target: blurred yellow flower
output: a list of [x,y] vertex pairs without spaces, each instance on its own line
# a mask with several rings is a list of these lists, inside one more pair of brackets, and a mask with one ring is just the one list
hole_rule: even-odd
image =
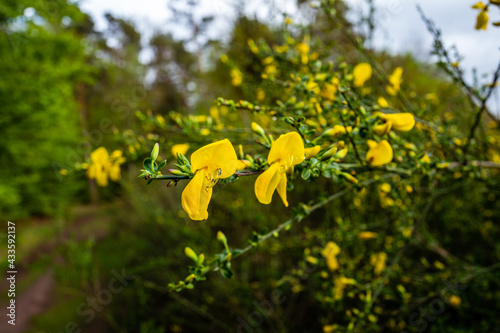
[[460,297],[455,295],[452,295],[448,297],[448,300],[451,306],[455,307],[459,307],[461,304],[461,299]]
[[431,162],[431,161],[427,153],[420,159],[420,162],[425,163],[427,164]]
[[318,145],[310,148],[305,148],[305,158],[308,159],[309,159],[317,155],[321,148],[322,147]]
[[212,195],[213,187],[219,179],[230,177],[236,171],[237,163],[237,158],[235,150],[229,140],[225,139],[205,146],[195,151],[191,156],[191,171],[195,173],[194,176],[185,188],[182,194],[182,207],[192,220],[204,220],[208,218],[208,205]]
[[383,252],[379,252],[381,253],[375,253],[371,255],[370,260],[371,265],[374,266],[374,274],[379,276],[381,272],[386,269],[387,254]]
[[116,150],[110,155],[105,147],[99,147],[90,154],[91,163],[88,167],[87,172],[87,177],[90,179],[95,179],[98,186],[104,187],[108,185],[108,177],[113,181],[119,181],[121,178],[120,165],[124,163],[125,159],[121,151]]
[[[349,134],[352,130],[352,127],[350,126],[346,126],[348,127],[341,125],[334,125],[333,128],[326,129],[323,133],[324,136],[335,136],[339,135],[344,134],[347,132],[349,132]],[[346,129],[347,127],[347,131]]]
[[276,189],[285,206],[289,207],[286,197],[286,192],[287,182],[286,171],[298,164],[302,163],[305,157],[305,151],[303,141],[299,134],[295,132],[291,132],[280,136],[273,144],[269,153],[268,158],[269,168],[258,177],[255,183],[254,189],[256,197],[262,204],[269,204]]
[[256,54],[259,53],[259,50],[255,43],[253,39],[248,39],[247,42],[252,53]]
[[362,240],[366,240],[375,238],[377,237],[377,233],[369,231],[363,231],[358,234],[358,238]]
[[472,8],[474,9],[478,9],[483,10],[487,7],[486,6],[482,1],[479,1],[479,2],[473,5]]
[[301,42],[302,43],[298,43],[295,48],[301,55],[305,55],[309,53],[310,49],[309,45],[305,43]]
[[386,86],[386,92],[390,95],[395,96],[400,89],[401,80],[403,71],[402,67],[397,67],[389,77],[389,82],[390,84]]
[[171,147],[171,152],[174,157],[177,157],[177,154],[180,154],[185,155],[189,149],[190,145],[188,143],[185,143],[181,144],[177,144]]
[[341,299],[343,295],[343,291],[344,291],[346,285],[351,285],[355,283],[356,282],[355,280],[351,278],[347,278],[343,276],[341,276],[334,279],[334,294],[336,299]]
[[379,97],[377,100],[378,105],[383,108],[387,108],[389,105],[389,104],[385,98],[383,97]]
[[367,142],[369,149],[366,155],[366,159],[372,167],[382,166],[391,162],[393,157],[393,152],[392,148],[389,143],[385,139],[378,143],[372,140],[368,140]]
[[242,82],[242,76],[243,76],[240,70],[236,68],[232,68],[230,72],[231,80],[233,86],[240,86]]
[[391,129],[399,131],[410,131],[414,127],[415,123],[414,116],[410,113],[395,113],[391,114],[385,114],[381,115],[381,119],[385,122],[382,124],[374,127],[374,131],[377,135],[382,136],[388,133]]
[[475,29],[478,30],[487,30],[487,26],[489,19],[489,17],[487,13],[487,10],[482,10],[478,15],[476,20],[476,24]]
[[340,252],[340,247],[336,244],[331,241],[326,244],[325,248],[321,251],[322,256],[326,258],[327,267],[332,271],[337,270],[339,266],[338,261],[336,257]]
[[354,85],[355,87],[359,87],[363,86],[365,82],[371,78],[372,74],[372,69],[369,63],[360,63],[355,66],[353,70],[354,80]]

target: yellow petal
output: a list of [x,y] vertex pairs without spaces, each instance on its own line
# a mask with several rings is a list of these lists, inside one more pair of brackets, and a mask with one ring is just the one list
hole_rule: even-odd
[[288,208],[287,196],[286,192],[287,182],[287,178],[285,173],[282,173],[281,176],[280,180],[277,187],[277,191],[282,200],[282,201],[286,208],[287,206]]
[[389,77],[389,81],[393,86],[399,90],[399,86],[400,86],[403,69],[402,67],[397,67]]
[[326,245],[324,249],[322,250],[321,254],[325,257],[331,256],[335,256],[340,253],[340,247],[335,243],[331,241],[329,241]]
[[482,10],[478,15],[477,17],[475,29],[477,30],[481,30],[481,29],[485,30],[487,29],[487,25],[489,18],[489,17],[486,11],[484,10]]
[[377,146],[378,143],[376,141],[372,140],[367,140],[367,144],[369,147],[371,149]]
[[375,238],[377,237],[377,233],[369,231],[363,231],[358,234],[358,238],[362,240],[366,240],[370,239]]
[[183,191],[181,200],[183,209],[189,216],[193,220],[204,220],[208,218],[208,205],[212,195],[212,187],[206,186],[206,179],[207,173],[206,169],[200,169],[187,185]]
[[389,105],[389,104],[385,98],[383,97],[379,97],[377,100],[378,105],[383,108],[387,108]]
[[301,55],[305,55],[309,53],[310,49],[309,45],[305,43],[301,42],[302,43],[298,43],[295,48]]
[[102,187],[106,187],[108,184],[108,178],[107,173],[103,171],[98,169],[98,171],[95,179],[98,186]]
[[109,175],[110,179],[116,182],[120,180],[121,178],[120,165],[118,164],[113,164],[110,169],[109,171]]
[[203,147],[194,152],[191,156],[191,171],[195,172],[200,169],[207,167],[208,172],[213,172],[220,169],[220,173],[219,178],[227,178],[235,173],[237,165],[237,156],[233,146],[227,138],[210,144]]
[[367,151],[366,158],[371,166],[381,166],[391,162],[393,157],[393,152],[392,148],[389,143],[385,139],[375,146],[373,146]]
[[305,151],[303,142],[301,136],[296,132],[291,132],[280,136],[273,144],[269,153],[268,157],[268,161],[270,164],[278,160],[281,160],[281,164],[288,168],[295,165],[302,163],[305,157]]
[[281,175],[279,171],[280,166],[279,163],[274,163],[256,179],[254,187],[255,194],[259,202],[264,204],[268,204],[272,201],[272,196],[278,185],[281,179]]
[[318,145],[310,148],[305,148],[305,158],[308,159],[309,159],[317,155],[321,148],[322,147]]
[[93,163],[101,163],[109,158],[109,155],[106,148],[104,147],[99,147],[90,154],[90,158]]
[[486,8],[486,5],[481,1],[480,1],[471,7],[474,9],[480,9],[482,10]]
[[431,162],[431,161],[427,153],[419,160],[423,163],[427,163],[427,164]]
[[177,157],[177,154],[180,154],[185,155],[189,149],[190,145],[187,143],[183,143],[181,144],[177,144],[171,147],[171,152],[174,157]]
[[373,128],[374,133],[379,136],[383,136],[387,134],[390,131],[392,124],[390,121],[383,124],[378,125]]
[[366,81],[371,77],[372,73],[372,69],[369,63],[360,63],[355,66],[353,70],[354,80],[354,85],[355,87],[359,87],[363,86]]
[[415,124],[415,120],[414,116],[410,113],[396,113],[394,114],[385,114],[381,116],[381,118],[388,122],[392,122],[392,129],[399,131],[407,131],[411,130],[414,126]]

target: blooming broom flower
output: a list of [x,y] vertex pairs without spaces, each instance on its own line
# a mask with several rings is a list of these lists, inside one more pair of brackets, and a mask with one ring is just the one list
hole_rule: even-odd
[[372,74],[372,69],[369,63],[360,63],[355,66],[353,70],[354,80],[354,85],[355,87],[359,87],[363,86],[366,81],[371,78]]
[[232,145],[227,138],[205,146],[195,151],[191,156],[191,171],[196,173],[182,193],[182,207],[192,220],[204,220],[208,218],[208,205],[212,195],[213,187],[219,179],[227,178],[235,173],[237,165],[237,158],[236,153]]
[[403,68],[401,67],[397,67],[389,77],[389,83],[391,84],[386,86],[386,91],[389,95],[396,96],[399,90],[400,90],[400,86],[402,79]]
[[375,126],[373,130],[378,136],[382,136],[388,133],[392,129],[398,131],[410,131],[414,127],[415,123],[414,116],[410,113],[396,113],[392,114],[385,114],[381,115],[381,119],[385,122],[383,124]]
[[382,166],[391,162],[393,157],[393,152],[392,148],[388,142],[385,139],[378,143],[372,140],[368,140],[367,142],[369,149],[366,155],[366,159],[372,167]]
[[98,186],[104,187],[108,185],[108,177],[113,181],[119,181],[121,178],[120,165],[124,163],[126,159],[122,156],[122,152],[118,150],[113,151],[111,155],[110,155],[105,147],[99,147],[90,154],[91,163],[88,167],[87,174],[88,179],[95,179]]
[[280,136],[273,144],[268,156],[268,162],[271,166],[257,178],[254,188],[257,199],[264,204],[270,204],[274,191],[277,190],[285,206],[289,207],[286,197],[286,192],[287,182],[286,171],[298,164],[302,163],[305,155],[305,151],[303,142],[299,134],[295,132],[291,132]]

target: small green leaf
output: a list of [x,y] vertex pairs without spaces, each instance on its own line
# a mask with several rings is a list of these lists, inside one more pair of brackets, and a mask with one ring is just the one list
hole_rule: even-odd
[[301,176],[304,180],[308,180],[310,178],[311,174],[311,170],[309,169],[304,169],[302,172]]
[[148,171],[153,172],[152,166],[152,162],[151,158],[146,158],[143,162],[143,167]]
[[221,274],[224,278],[229,279],[231,279],[234,275],[233,271],[230,268],[230,263],[228,263],[222,267],[221,268]]
[[158,169],[161,169],[166,165],[167,161],[168,160],[163,160],[165,161],[160,162]]

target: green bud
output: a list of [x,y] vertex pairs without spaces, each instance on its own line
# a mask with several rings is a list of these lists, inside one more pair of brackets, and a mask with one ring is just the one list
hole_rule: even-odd
[[151,152],[151,157],[152,161],[156,161],[157,158],[159,153],[159,144],[157,143],[156,142]]
[[322,160],[327,159],[334,156],[337,152],[338,148],[336,147],[332,147],[324,153],[321,157]]
[[296,124],[295,123],[295,120],[291,117],[286,117],[284,120],[287,124],[292,125]]
[[348,173],[341,172],[340,175],[342,176],[350,182],[356,184],[358,183],[358,180],[350,174]]
[[217,240],[223,243],[224,244],[228,243],[227,242],[227,239],[225,235],[220,231],[218,231],[217,236]]
[[255,122],[252,122],[251,124],[251,128],[253,132],[263,137],[266,137],[265,131],[264,130],[260,125]]
[[179,170],[175,169],[169,169],[168,171],[174,175],[181,176],[187,175],[185,173]]
[[238,147],[239,153],[239,159],[242,159],[240,160],[244,159],[243,145],[242,147],[241,143]]
[[205,255],[203,253],[198,256],[198,260],[197,264],[199,265],[202,265],[205,259]]
[[194,280],[195,276],[195,274],[190,274],[185,280],[186,283],[190,283]]
[[186,247],[184,251],[186,256],[195,262],[198,262],[198,257],[194,251],[189,247]]

